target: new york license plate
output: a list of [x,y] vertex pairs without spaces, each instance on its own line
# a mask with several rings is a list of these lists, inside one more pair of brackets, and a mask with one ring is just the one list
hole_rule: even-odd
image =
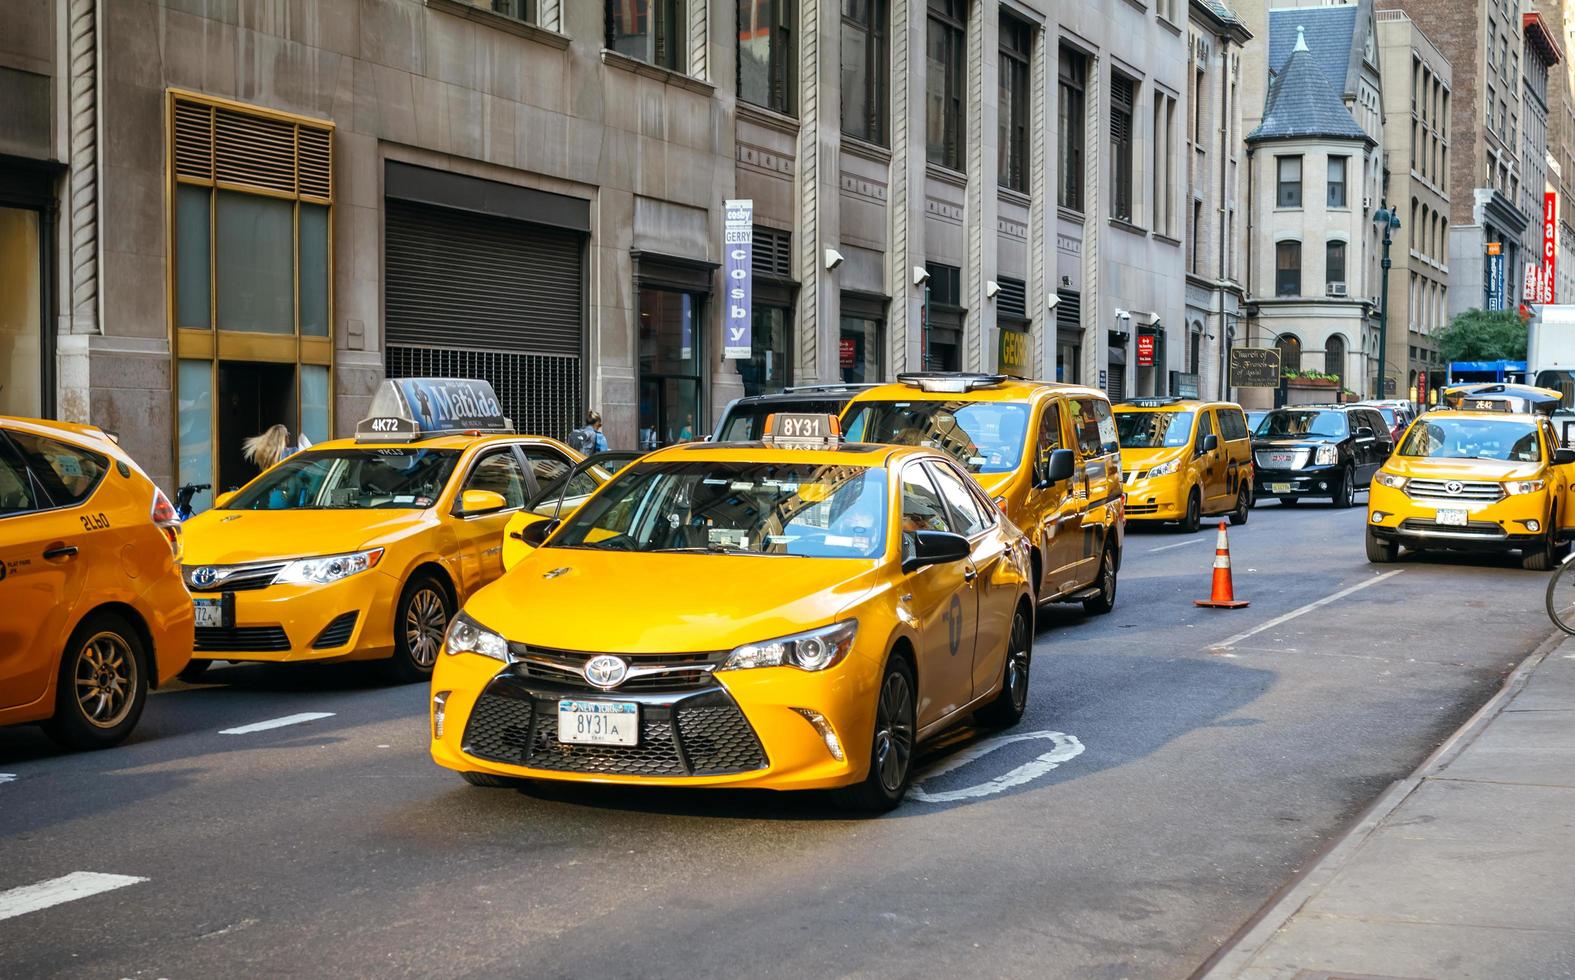
[[563,743],[634,746],[638,744],[638,705],[631,702],[613,702],[561,700],[558,706],[558,739]]
[[199,598],[194,600],[195,626],[200,627],[223,628],[230,626],[225,617],[226,605],[222,599],[207,599]]
[[1442,526],[1458,526],[1463,527],[1468,524],[1468,512],[1463,509],[1439,509],[1436,513],[1436,523]]

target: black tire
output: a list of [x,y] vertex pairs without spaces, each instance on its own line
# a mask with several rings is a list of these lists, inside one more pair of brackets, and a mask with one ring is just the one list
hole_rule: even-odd
[[43,725],[47,735],[65,747],[82,750],[106,749],[123,741],[134,729],[146,704],[148,656],[139,633],[121,616],[100,611],[87,617],[71,635],[59,665],[54,715]]
[[1083,600],[1085,612],[1092,615],[1104,615],[1113,610],[1115,602],[1118,583],[1118,574],[1113,547],[1107,544],[1102,554],[1098,582],[1101,590],[1096,596]]
[[1229,513],[1229,520],[1232,526],[1245,525],[1249,520],[1252,503],[1247,486],[1243,483],[1238,490],[1238,497],[1235,509]]
[[976,720],[985,726],[1007,728],[1019,723],[1026,709],[1029,686],[1033,637],[1032,619],[1026,606],[1020,605],[1014,615],[1006,646],[1002,689],[994,699],[976,712]]
[[197,659],[193,658],[177,675],[180,680],[187,683],[199,683],[212,665],[213,661],[205,659]]
[[1545,604],[1549,617],[1560,630],[1571,635],[1575,635],[1575,562],[1562,564],[1558,570],[1550,577],[1545,596]]
[[915,708],[915,686],[911,668],[902,657],[893,655],[889,660],[877,693],[876,716],[871,745],[868,774],[862,782],[838,791],[837,800],[844,808],[866,813],[888,812],[900,804],[911,780],[916,737]]
[[453,602],[445,586],[432,574],[418,573],[407,583],[396,606],[394,624],[394,654],[385,664],[385,673],[393,683],[412,683],[429,679],[449,622],[453,615]]
[[1350,467],[1346,467],[1342,471],[1331,498],[1333,504],[1336,508],[1347,509],[1354,505],[1355,490],[1354,486],[1355,478],[1354,472]]
[[1527,570],[1536,571],[1550,571],[1558,564],[1558,548],[1555,535],[1550,531],[1540,545],[1523,553],[1522,562],[1522,567]]
[[1202,517],[1201,508],[1201,495],[1195,486],[1189,494],[1185,514],[1180,524],[1181,530],[1186,533],[1195,533],[1200,529]]
[[1365,546],[1367,559],[1370,563],[1379,564],[1385,564],[1392,563],[1397,560],[1399,552],[1399,543],[1391,541],[1387,541],[1378,537],[1370,527],[1365,532]]
[[473,786],[487,788],[516,788],[527,782],[526,780],[483,773],[466,771],[460,773],[463,780]]

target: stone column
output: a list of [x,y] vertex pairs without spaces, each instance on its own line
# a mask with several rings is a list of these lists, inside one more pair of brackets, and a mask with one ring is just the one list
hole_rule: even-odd
[[922,365],[920,321],[924,292],[912,284],[913,269],[925,263],[924,228],[924,205],[926,162],[924,124],[924,64],[926,33],[926,5],[924,0],[892,0],[890,7],[892,29],[890,51],[890,134],[892,155],[890,169],[890,228],[888,260],[891,301],[888,316],[889,373],[893,376]]
[[1101,254],[1105,238],[1103,231],[1106,189],[1101,179],[1108,152],[1108,143],[1104,138],[1104,105],[1106,81],[1104,61],[1098,54],[1089,54],[1085,98],[1085,133],[1084,236],[1082,246],[1082,292],[1081,299],[1083,379],[1090,386],[1098,386],[1099,376],[1108,366],[1108,328],[1111,313],[1104,309]]
[[840,298],[835,273],[825,270],[823,250],[836,247],[840,240],[838,191],[840,184],[840,3],[835,0],[800,0],[799,96],[799,140],[795,182],[799,231],[795,241],[794,268],[799,283],[795,380],[805,383],[837,379],[836,353],[840,316]]
[[1056,316],[1048,300],[1056,293],[1053,267],[1055,222],[1053,206],[1058,185],[1058,157],[1048,151],[1056,137],[1051,114],[1056,111],[1058,94],[1056,74],[1049,71],[1050,60],[1058,56],[1057,40],[1049,24],[1036,32],[1030,72],[1030,91],[1035,107],[1030,116],[1029,143],[1030,203],[1028,245],[1028,279],[1026,287],[1026,307],[1032,333],[1032,363],[1036,378],[1055,379]]
[[[57,332],[59,353],[57,414],[65,420],[88,422],[91,416],[89,346],[88,336],[102,333],[99,294],[99,46],[99,13],[97,0],[70,0],[65,6],[65,36],[68,152],[70,165],[65,207],[67,218],[67,275]],[[86,335],[78,342],[74,335]]]
[[969,371],[993,370],[995,360],[988,343],[994,336],[996,321],[994,300],[986,296],[986,283],[995,277],[998,240],[996,224],[998,205],[997,142],[999,47],[999,20],[992,4],[977,4],[968,25],[964,112],[967,122],[966,260],[964,272],[963,295],[967,310],[963,327],[962,369]]

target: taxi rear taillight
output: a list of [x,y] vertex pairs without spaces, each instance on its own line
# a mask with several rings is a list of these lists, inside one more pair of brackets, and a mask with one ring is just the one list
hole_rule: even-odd
[[175,558],[180,559],[182,552],[182,544],[180,532],[181,523],[174,507],[162,491],[155,487],[153,501],[150,515],[153,522],[165,536]]

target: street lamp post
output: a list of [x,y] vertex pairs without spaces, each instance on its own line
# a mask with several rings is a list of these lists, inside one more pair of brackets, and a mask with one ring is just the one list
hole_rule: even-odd
[[1388,208],[1385,200],[1373,216],[1374,222],[1382,228],[1380,327],[1377,382],[1378,388],[1377,398],[1388,398],[1386,383],[1387,327],[1389,296],[1389,273],[1392,266],[1390,255],[1393,232],[1402,226],[1397,212]]

